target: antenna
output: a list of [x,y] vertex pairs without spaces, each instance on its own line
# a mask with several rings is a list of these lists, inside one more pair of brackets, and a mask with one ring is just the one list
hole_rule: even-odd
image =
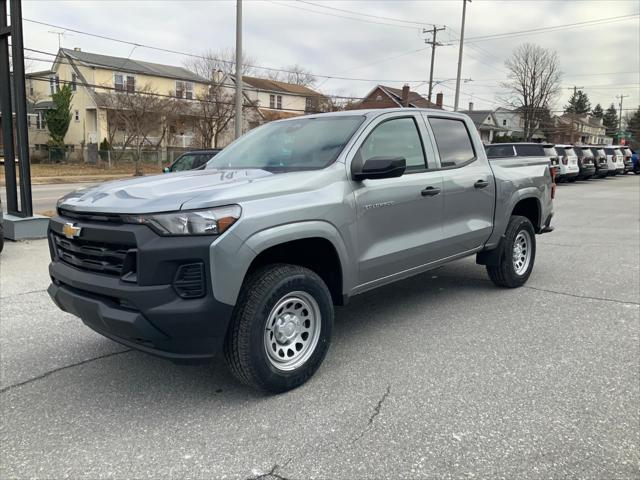
[[58,47],[61,48],[61,42],[63,37],[66,36],[74,36],[70,34],[65,30],[61,31],[48,31],[48,33],[54,34],[58,36]]

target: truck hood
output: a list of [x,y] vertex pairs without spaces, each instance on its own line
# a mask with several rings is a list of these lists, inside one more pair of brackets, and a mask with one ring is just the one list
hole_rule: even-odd
[[89,188],[74,191],[60,199],[58,206],[71,211],[121,214],[167,212],[172,211],[205,208],[270,197],[287,195],[310,190],[323,181],[325,175],[332,175],[331,171],[298,171],[283,173],[273,173],[259,169],[217,170],[208,170],[173,173],[154,176],[108,182]]
[[125,213],[148,213],[180,210],[186,202],[201,196],[215,197],[217,192],[252,183],[256,180],[277,176],[267,171],[256,169],[240,169],[238,170],[209,170],[181,172],[108,182],[95,186],[74,191],[66,195],[59,200],[58,206],[68,210],[82,212]]

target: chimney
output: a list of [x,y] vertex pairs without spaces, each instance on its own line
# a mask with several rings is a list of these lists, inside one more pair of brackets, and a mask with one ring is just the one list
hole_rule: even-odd
[[468,109],[469,111],[473,111],[474,104],[473,102],[469,102],[469,106]]
[[402,99],[401,103],[404,108],[405,106],[405,108],[409,106],[409,96],[410,88],[408,84],[405,84],[402,89]]
[[443,107],[443,93],[441,92],[436,94],[436,107],[440,109],[444,108]]
[[74,47],[74,51],[81,52],[81,48],[79,47]]

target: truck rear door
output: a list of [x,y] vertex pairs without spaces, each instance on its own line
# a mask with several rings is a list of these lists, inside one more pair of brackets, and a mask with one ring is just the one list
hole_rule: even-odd
[[478,248],[484,244],[492,232],[496,190],[494,177],[481,145],[473,141],[470,129],[474,126],[461,119],[434,115],[427,115],[426,119],[433,135],[439,158],[439,166],[443,176],[444,201],[443,216],[443,233],[448,245],[447,257]]

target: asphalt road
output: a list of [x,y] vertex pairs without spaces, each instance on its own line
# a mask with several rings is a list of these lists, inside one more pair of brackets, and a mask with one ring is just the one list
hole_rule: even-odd
[[[76,183],[60,184],[32,185],[32,193],[33,209],[34,213],[41,213],[55,210],[55,206],[58,199],[67,193],[80,188],[90,186],[96,182],[91,183]],[[6,192],[5,187],[0,187],[0,193],[4,210],[6,213]]]
[[1,257],[0,308],[1,393],[0,478],[317,478],[322,479],[519,478],[639,479],[640,453],[640,176],[560,185],[556,202],[556,232],[540,237],[534,273],[525,287],[513,291],[495,288],[480,267],[470,258],[355,298],[349,306],[338,309],[333,345],[320,371],[304,387],[280,396],[265,396],[237,384],[220,360],[205,366],[179,366],[124,348],[90,331],[75,318],[57,310],[47,296],[47,246],[42,240],[8,245]]

